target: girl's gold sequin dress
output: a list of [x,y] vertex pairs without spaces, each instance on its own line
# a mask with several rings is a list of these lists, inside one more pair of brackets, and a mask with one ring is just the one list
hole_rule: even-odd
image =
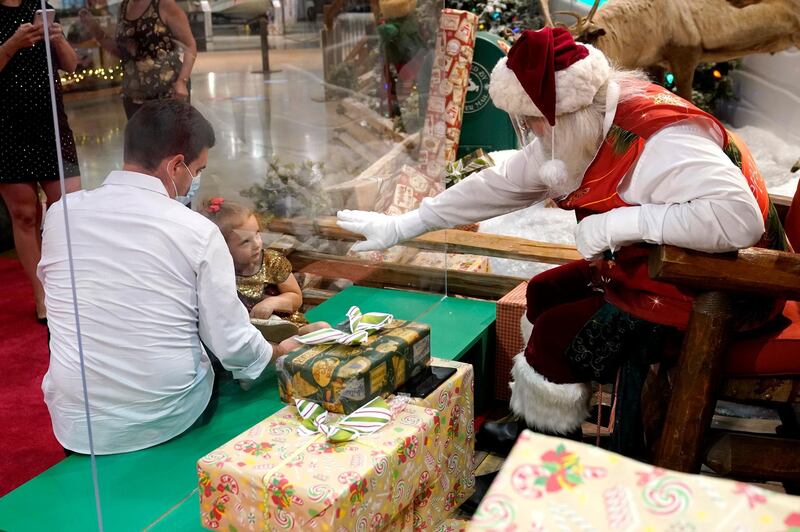
[[[265,250],[262,255],[262,265],[259,271],[250,276],[236,276],[237,291],[240,299],[249,312],[257,304],[265,298],[281,295],[278,285],[286,281],[292,273],[291,263],[280,253],[272,250]],[[280,317],[299,326],[309,323],[301,312],[295,312],[290,314],[275,313]]]

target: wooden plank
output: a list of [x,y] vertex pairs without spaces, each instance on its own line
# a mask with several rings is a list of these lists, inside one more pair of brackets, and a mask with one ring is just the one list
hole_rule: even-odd
[[296,251],[289,256],[295,272],[312,273],[328,278],[346,278],[361,286],[382,288],[388,287],[464,296],[490,300],[498,300],[526,279],[483,273],[467,272],[448,270],[445,278],[445,271],[440,269],[387,263],[373,263],[357,259],[304,251]]
[[335,138],[341,142],[365,161],[371,161],[374,157],[374,152],[347,132],[343,131],[339,131]]
[[742,249],[738,253],[710,254],[687,250],[671,246],[659,246],[650,254],[649,272],[652,279],[693,287],[704,290],[716,290],[755,294],[765,296],[785,297],[789,299],[800,299],[800,255],[757,248]]
[[390,137],[397,142],[403,142],[407,137],[394,129],[394,123],[389,119],[381,116],[365,104],[349,99],[344,99],[339,103],[343,113],[352,118],[359,121],[364,121],[379,133]]
[[393,146],[381,136],[373,132],[371,129],[363,127],[356,121],[347,121],[341,125],[338,129],[347,133],[360,143],[363,148],[373,156],[367,161],[372,161],[377,153],[386,153],[390,151]]
[[674,383],[661,436],[657,446],[654,464],[663,468],[684,472],[699,473],[705,436],[713,415],[716,402],[714,398],[722,365],[722,360],[730,335],[730,318],[733,311],[730,297],[721,292],[705,292],[695,299],[692,312],[677,366]]
[[793,481],[800,480],[800,447],[795,440],[739,433],[725,433],[713,439],[706,454],[706,464],[717,473],[727,476],[750,479]]
[[338,292],[316,288],[308,288],[302,290],[303,298],[303,304],[312,307],[318,305],[334,296]]
[[[520,238],[456,230],[444,230],[430,233],[402,243],[406,246],[435,251],[472,254],[510,259],[557,264],[562,264],[580,259],[580,255],[574,247],[560,244],[543,243]],[[313,220],[302,218],[271,220],[268,230],[280,233],[298,235],[315,235],[334,240],[351,241],[363,239],[358,235],[337,227],[335,217],[322,217]]]

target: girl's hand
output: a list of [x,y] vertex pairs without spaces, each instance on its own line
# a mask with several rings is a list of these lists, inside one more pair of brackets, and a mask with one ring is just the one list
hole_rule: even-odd
[[274,314],[274,307],[270,301],[266,300],[263,300],[254,306],[250,313],[251,318],[263,319],[267,319]]
[[5,43],[9,48],[12,53],[16,53],[16,51],[34,46],[37,43],[43,39],[43,27],[41,26],[26,23],[20,25],[16,31]]
[[182,80],[176,80],[173,87],[174,91],[174,98],[179,100],[186,101],[188,100],[189,94],[188,88],[186,82]]

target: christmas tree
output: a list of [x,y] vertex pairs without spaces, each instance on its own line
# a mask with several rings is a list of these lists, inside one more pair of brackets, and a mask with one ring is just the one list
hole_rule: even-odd
[[446,0],[445,5],[449,8],[464,10],[477,14],[479,18],[478,30],[483,31],[488,31],[507,38],[511,38],[523,30],[528,29],[538,29],[544,26],[544,22],[538,2],[529,1],[525,2],[513,0],[506,1],[492,0],[485,1],[471,0]]
[[[730,73],[740,65],[740,61],[729,61],[717,63],[708,63],[699,65],[695,72],[693,83],[693,93],[692,98],[694,105],[711,114],[715,114],[720,103],[726,100],[735,99]],[[676,89],[674,75],[670,72],[666,72],[661,80],[653,80],[673,91]]]

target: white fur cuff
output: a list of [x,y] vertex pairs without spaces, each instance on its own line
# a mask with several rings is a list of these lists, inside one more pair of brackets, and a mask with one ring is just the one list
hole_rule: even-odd
[[591,391],[589,385],[584,383],[564,384],[556,384],[549,381],[543,376],[535,371],[528,363],[523,352],[514,357],[514,365],[512,369],[513,382],[509,384],[511,391],[510,405],[513,412],[524,418],[528,426],[549,433],[566,434],[578,428],[588,416]]

